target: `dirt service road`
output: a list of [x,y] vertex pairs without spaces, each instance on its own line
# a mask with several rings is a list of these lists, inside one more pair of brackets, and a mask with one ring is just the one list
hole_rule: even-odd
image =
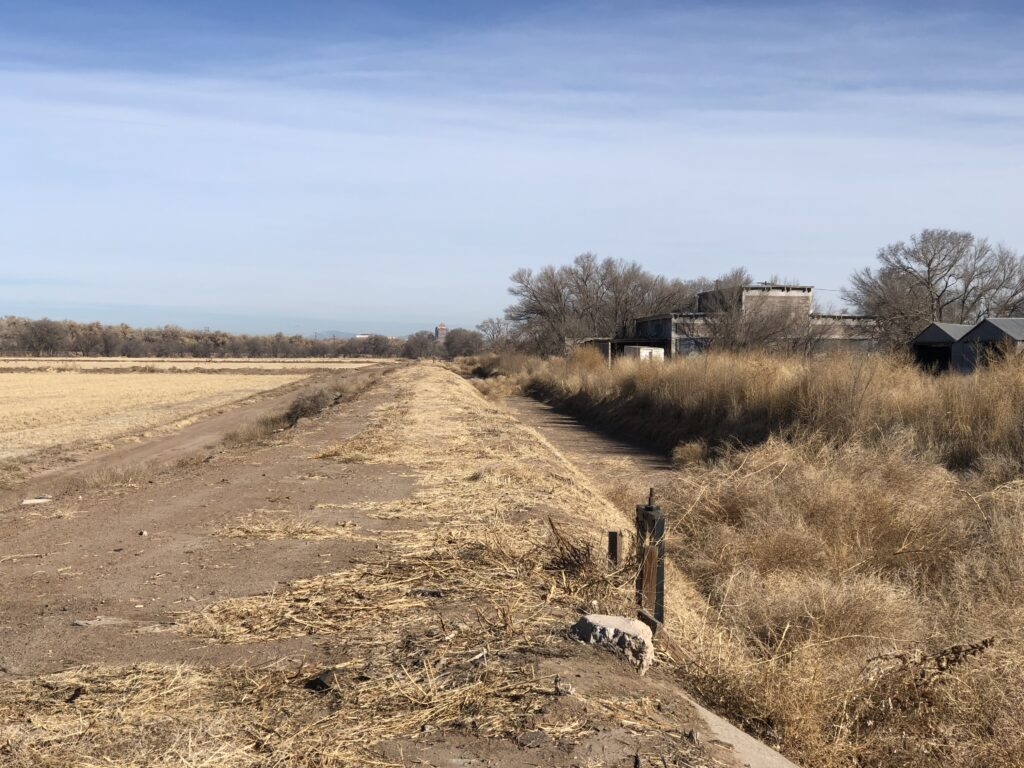
[[[598,555],[605,530],[622,524],[621,515],[556,448],[505,409],[486,402],[466,381],[432,363],[391,372],[371,389],[259,445],[216,452],[209,460],[172,466],[134,487],[97,488],[56,504],[7,508],[0,523],[0,572],[7,588],[0,600],[0,758],[14,767],[112,762],[124,765],[546,765],[741,765],[733,745],[707,740],[707,720],[678,687],[663,659],[642,678],[622,659],[567,639],[566,630],[583,611],[629,612],[630,574],[609,572]],[[333,670],[306,686],[315,671]]]

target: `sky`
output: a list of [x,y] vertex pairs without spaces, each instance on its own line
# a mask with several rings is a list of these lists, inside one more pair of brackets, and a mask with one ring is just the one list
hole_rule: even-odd
[[161,2],[0,0],[0,314],[273,332],[370,331],[399,335],[437,324],[470,327],[508,305],[508,276],[518,268],[564,263],[583,251],[633,261],[669,277],[713,276],[743,265],[758,279],[777,276],[819,286],[822,303],[836,303],[851,271],[872,264],[879,248],[929,227],[964,229],[1024,251],[1024,9],[1015,3],[539,2],[319,2],[239,0]]

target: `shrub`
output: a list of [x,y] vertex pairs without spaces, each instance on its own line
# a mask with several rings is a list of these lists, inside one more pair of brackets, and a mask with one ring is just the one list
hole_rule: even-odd
[[708,447],[706,442],[701,439],[681,442],[672,450],[672,464],[678,468],[694,463],[700,462],[706,460],[708,456]]
[[301,418],[313,416],[319,413],[329,406],[334,403],[334,397],[328,390],[321,388],[298,395],[285,412],[284,417],[288,426],[294,426]]

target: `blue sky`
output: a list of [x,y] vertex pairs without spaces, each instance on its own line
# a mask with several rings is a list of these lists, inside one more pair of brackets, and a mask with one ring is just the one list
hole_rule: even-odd
[[505,307],[508,275],[518,267],[564,262],[583,251],[638,261],[653,271],[680,277],[713,275],[744,264],[760,279],[775,274],[836,290],[883,245],[928,227],[962,228],[1024,250],[1021,196],[1024,160],[1024,13],[1011,4],[573,3],[105,2],[0,2],[0,312],[152,324],[173,323],[254,331],[370,330],[401,334],[439,322],[470,326]]

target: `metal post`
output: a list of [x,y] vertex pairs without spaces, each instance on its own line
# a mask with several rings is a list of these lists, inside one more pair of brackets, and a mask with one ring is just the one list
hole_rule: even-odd
[[636,585],[637,602],[640,609],[640,618],[651,624],[654,631],[664,622],[664,548],[665,526],[664,516],[660,508],[655,505],[654,489],[651,488],[647,505],[636,506],[637,548],[639,564]]
[[617,569],[621,563],[626,540],[624,531],[608,531],[608,562],[610,567]]

